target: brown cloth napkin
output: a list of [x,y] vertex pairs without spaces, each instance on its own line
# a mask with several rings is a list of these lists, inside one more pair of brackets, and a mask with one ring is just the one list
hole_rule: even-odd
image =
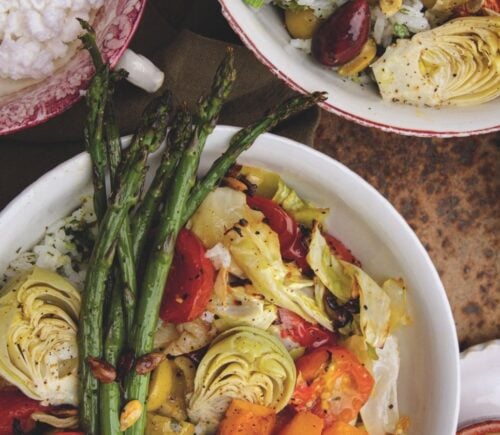
[[[116,94],[118,116],[122,134],[128,134],[137,127],[141,113],[147,102],[167,87],[173,92],[177,103],[186,102],[194,109],[200,95],[207,92],[217,66],[222,59],[227,45],[235,47],[235,60],[238,76],[231,97],[221,113],[219,124],[244,126],[261,116],[270,108],[294,94],[285,84],[271,74],[253,55],[250,51],[240,45],[237,37],[230,29],[221,14],[217,0],[150,0],[139,28],[130,47],[151,59],[165,74],[165,83],[157,94],[149,94],[125,82],[119,85]],[[85,104],[82,100],[73,107],[57,117],[37,127],[6,137],[0,137],[0,210],[20,191],[52,167],[83,150],[82,137]],[[313,108],[276,127],[275,133],[312,145],[315,131],[319,122],[320,112],[318,108]]]

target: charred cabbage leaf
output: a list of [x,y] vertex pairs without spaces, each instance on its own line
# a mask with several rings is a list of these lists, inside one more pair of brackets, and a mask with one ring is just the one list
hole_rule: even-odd
[[331,251],[330,247],[321,233],[319,225],[316,225],[313,229],[308,253],[306,258],[308,263],[315,274],[323,284],[334,295],[343,303],[347,302],[348,300],[357,295],[353,295],[353,286],[352,277],[345,272],[343,264]]
[[391,332],[398,328],[400,326],[406,326],[411,324],[412,320],[408,310],[406,297],[407,291],[404,281],[401,279],[396,279],[390,278],[383,283],[382,288],[390,298],[391,302],[391,311],[389,324],[389,328]]
[[284,408],[290,399],[295,387],[296,377],[296,370],[293,360],[281,342],[270,334],[257,328],[243,326],[228,330],[216,338],[201,361],[196,372],[194,384],[194,391],[188,402],[188,417],[201,428],[203,433],[215,433],[218,424],[232,399],[237,398],[272,408],[277,412]]
[[233,327],[244,325],[250,326],[266,330],[277,318],[277,308],[260,297],[254,289],[252,285],[238,286],[231,287],[220,277],[226,272],[222,269],[218,275],[215,286],[224,286],[224,289],[220,289],[214,288],[214,293],[207,307],[210,312],[214,314],[214,324],[218,331],[226,330]]
[[314,292],[314,281],[302,276],[300,270],[293,263],[285,264],[281,257],[278,235],[264,222],[256,222],[251,224],[238,225],[226,235],[226,243],[235,262],[252,282],[254,289],[270,303],[287,309],[297,314],[311,323],[318,323],[332,331],[332,324],[325,311],[316,302]]
[[371,371],[375,380],[375,386],[370,397],[366,403],[361,409],[361,415],[365,428],[370,435],[384,435],[388,433],[396,433],[397,426],[399,421],[399,415],[397,395],[397,380],[399,372],[399,348],[398,343],[395,337],[391,335],[387,339],[382,349],[376,349],[377,359],[372,362]]
[[391,307],[391,300],[384,290],[366,273],[360,268],[352,264],[339,259],[332,252],[323,236],[319,225],[315,225],[312,232],[307,261],[314,272],[328,290],[338,298],[342,303],[352,298],[360,297],[360,328],[367,343],[374,347],[382,347],[390,329]]
[[393,45],[389,47],[381,58],[371,66],[383,98],[388,101],[435,107],[451,105],[456,106],[463,106],[479,104],[492,100],[500,95],[500,16],[471,16],[452,20],[432,30],[418,33],[410,40],[400,39]]
[[35,267],[34,269],[9,282],[0,293],[0,328],[2,332],[0,336],[0,375],[23,391],[27,396],[41,402],[45,405],[78,404],[78,388],[77,369],[78,365],[77,330],[77,323],[80,307],[80,294],[69,282],[54,272]]
[[251,209],[246,203],[246,194],[227,187],[221,187],[208,194],[206,198],[190,220],[191,230],[201,240],[205,247],[212,248],[218,243],[223,241],[225,235],[236,223],[242,219],[251,222],[256,220],[260,221],[263,217],[262,213]]

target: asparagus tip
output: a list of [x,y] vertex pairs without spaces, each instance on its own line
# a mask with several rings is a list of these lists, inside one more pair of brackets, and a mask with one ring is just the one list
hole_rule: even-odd
[[[95,35],[95,32],[92,26],[85,20],[77,17],[76,19],[77,19],[83,29],[84,30],[88,33],[92,35]],[[79,36],[81,40],[84,35],[83,36]]]

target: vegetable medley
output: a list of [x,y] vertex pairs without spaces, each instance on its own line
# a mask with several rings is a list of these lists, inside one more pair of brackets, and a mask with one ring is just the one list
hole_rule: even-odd
[[[388,279],[380,286],[362,270],[360,262],[342,242],[324,230],[321,224],[329,211],[302,200],[276,173],[248,166],[234,166],[223,180],[223,184],[208,195],[177,238],[172,266],[162,297],[159,326],[155,334],[155,356],[148,362],[154,365],[146,403],[147,434],[194,433],[270,433],[295,434],[308,427],[311,434],[370,434],[403,433],[406,420],[399,417],[396,390],[399,361],[398,343],[392,333],[398,326],[410,323],[406,307],[406,288],[400,279]],[[52,271],[36,268],[9,282],[3,291],[0,306],[5,313],[1,318],[8,331],[0,345],[0,374],[39,402],[15,393],[28,416],[35,412],[41,421],[58,425],[75,424],[75,417],[63,419],[50,413],[59,405],[77,405],[76,322],[80,306],[80,294],[68,281]],[[23,367],[18,363],[32,344],[34,331],[46,331],[54,338],[39,350],[59,356],[53,363],[65,366],[65,377],[60,368],[41,373],[32,365]],[[53,315],[49,318],[39,314],[48,308]],[[97,365],[102,380],[107,369]],[[18,343],[14,353],[9,350],[9,343]],[[30,356],[45,359],[43,354],[31,352]]]
[[284,22],[291,37],[291,45],[310,53],[322,65],[332,68],[340,75],[362,82],[374,81],[377,85],[383,100],[429,107],[477,105],[500,97],[500,71],[498,61],[500,54],[500,8],[498,0],[268,0],[243,0],[249,5],[259,9],[266,3],[272,3],[283,12]]
[[[399,415],[397,392],[399,349],[394,330],[409,323],[404,282],[398,278],[378,283],[366,273],[357,257],[322,225],[329,211],[305,200],[275,172],[236,164],[237,158],[255,139],[280,121],[325,99],[323,93],[293,97],[232,137],[228,148],[201,179],[196,179],[200,154],[236,78],[231,50],[218,68],[209,96],[203,98],[194,116],[184,107],[174,108],[168,91],[146,108],[141,125],[128,148],[122,152],[111,101],[113,86],[124,74],[110,71],[98,54],[90,27],[83,41],[92,54],[97,71],[86,97],[89,110],[84,138],[93,164],[93,211],[87,202],[51,234],[45,234],[51,245],[38,244],[31,252],[20,254],[27,261],[0,291],[0,321],[3,332],[0,342],[0,379],[7,384],[0,389],[0,435],[15,433],[88,434],[236,434],[372,434],[405,434],[410,419]],[[144,186],[148,156],[166,139],[161,160],[150,185]],[[83,286],[77,279],[79,270],[85,275]]]

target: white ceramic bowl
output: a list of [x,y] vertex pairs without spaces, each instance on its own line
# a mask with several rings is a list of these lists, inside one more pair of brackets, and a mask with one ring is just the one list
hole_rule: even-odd
[[[377,279],[392,276],[404,277],[410,290],[409,301],[415,324],[400,330],[401,368],[399,383],[400,407],[402,414],[410,416],[412,424],[411,435],[455,435],[458,414],[459,384],[459,354],[456,333],[450,308],[438,275],[427,253],[409,226],[386,199],[360,177],[338,162],[308,147],[278,136],[267,134],[260,137],[251,149],[242,155],[240,162],[267,168],[277,172],[304,197],[322,206],[332,209],[326,224],[329,231],[347,244],[361,261],[365,269]],[[90,190],[91,180],[90,162],[87,154],[80,154],[49,172],[19,195],[0,215],[0,274],[15,256],[18,249],[27,249],[41,237],[46,226],[69,213],[78,206],[81,195]],[[226,147],[237,128],[221,126],[217,128],[208,141],[201,163],[201,172],[206,171],[210,164]]]
[[473,424],[490,420],[500,421],[500,339],[498,339],[470,347],[462,353],[460,357],[461,369],[461,396],[459,418],[459,427],[463,428]]
[[340,77],[329,69],[321,65],[310,56],[289,46],[290,37],[285,28],[282,16],[274,6],[268,5],[257,11],[244,4],[243,0],[219,0],[225,18],[244,43],[271,72],[283,80],[292,88],[299,92],[328,91],[329,99],[320,105],[324,109],[366,126],[379,128],[386,131],[409,135],[445,137],[454,136],[465,136],[496,131],[500,130],[500,98],[482,105],[464,108],[447,108],[437,109],[416,107],[382,101],[375,84],[363,87],[345,78]]

